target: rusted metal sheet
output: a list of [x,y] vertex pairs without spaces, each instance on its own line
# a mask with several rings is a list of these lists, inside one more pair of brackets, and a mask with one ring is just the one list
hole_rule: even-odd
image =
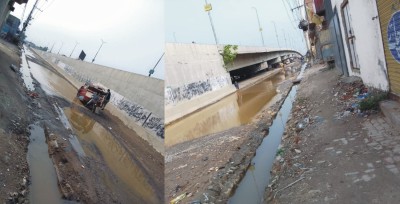
[[400,2],[397,0],[377,0],[377,3],[380,23],[384,48],[385,56],[387,64],[389,80],[390,88],[391,93],[400,96]]

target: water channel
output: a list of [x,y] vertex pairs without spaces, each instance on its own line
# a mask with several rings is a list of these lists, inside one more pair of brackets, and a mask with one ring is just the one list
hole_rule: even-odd
[[238,90],[237,92],[228,96],[220,101],[200,110],[166,126],[165,134],[169,136],[165,138],[165,143],[167,147],[183,142],[214,133],[219,132],[248,123],[265,107],[279,100],[280,94],[277,93],[277,88],[278,84],[293,76],[291,73],[286,73],[280,72],[274,76],[266,79],[254,85],[247,88]]
[[[292,104],[296,96],[297,90],[297,86],[293,86],[272,124],[269,129],[269,133],[263,140],[261,144],[257,149],[255,157],[251,160],[251,165],[239,184],[233,195],[227,203],[231,204],[252,203],[256,204],[261,203],[266,203],[262,199],[270,178],[270,171],[274,162],[277,150],[281,140],[285,127],[287,121],[292,108]],[[303,64],[298,79],[302,77],[306,64]]]

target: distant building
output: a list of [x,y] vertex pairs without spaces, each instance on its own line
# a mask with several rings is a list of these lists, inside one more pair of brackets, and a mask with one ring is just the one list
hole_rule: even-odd
[[0,28],[2,28],[5,23],[6,20],[8,15],[9,15],[10,11],[14,11],[15,7],[14,8],[14,3],[23,4],[28,2],[28,0],[0,0]]

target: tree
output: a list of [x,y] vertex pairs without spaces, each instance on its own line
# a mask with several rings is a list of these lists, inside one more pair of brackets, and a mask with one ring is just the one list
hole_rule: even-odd
[[237,51],[238,47],[237,45],[225,45],[224,48],[222,55],[223,57],[224,65],[225,69],[228,65],[233,65],[233,61],[234,61],[237,55]]

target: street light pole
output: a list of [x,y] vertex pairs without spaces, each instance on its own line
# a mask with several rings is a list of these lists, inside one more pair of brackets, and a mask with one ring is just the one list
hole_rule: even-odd
[[60,52],[60,50],[61,50],[63,46],[63,41],[62,44],[57,54],[57,56]]
[[101,39],[102,42],[101,45],[95,55],[93,59],[92,60],[92,64],[94,62],[96,57],[100,50],[103,44],[106,43],[106,42]]
[[286,34],[282,28],[282,31],[284,35],[285,45],[287,49],[288,47],[286,38]]
[[274,26],[276,35],[276,37],[278,45],[279,49],[280,47],[277,31],[276,28],[276,25],[274,21],[271,22],[275,25]]
[[79,43],[77,41],[69,57],[71,57],[72,54],[76,47]]
[[262,45],[264,46],[265,45],[264,42],[262,31],[262,30],[259,19],[258,13],[256,8],[255,7],[251,7],[255,10],[256,14],[259,27],[259,29],[262,41]]
[[[210,21],[211,25],[215,40],[215,42],[218,46],[218,41],[215,30],[212,19],[211,15],[210,10],[206,11],[208,12],[208,14]],[[208,5],[208,4],[207,0],[205,0],[206,5]]]

